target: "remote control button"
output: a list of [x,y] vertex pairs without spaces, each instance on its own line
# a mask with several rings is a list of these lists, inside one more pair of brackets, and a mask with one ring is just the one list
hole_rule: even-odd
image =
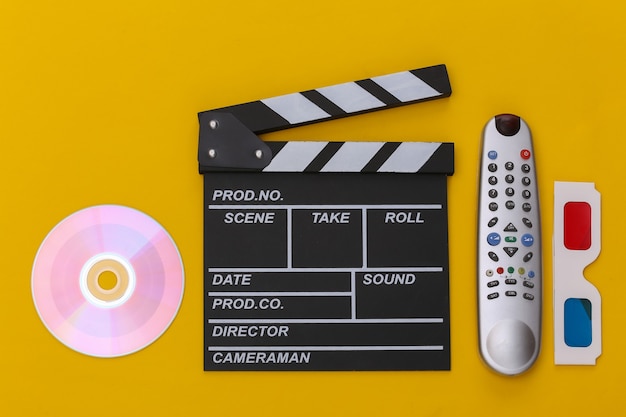
[[509,200],[507,202],[506,200],[505,207],[510,210],[511,210],[515,208],[515,203],[513,201]]
[[510,278],[505,280],[505,284],[509,285],[513,285],[517,284],[517,280],[515,279]]
[[497,164],[494,163],[490,163],[488,166],[488,170],[491,172],[496,172],[498,168]]
[[521,124],[520,117],[515,115],[509,114],[500,114],[495,117],[495,126],[497,131],[501,134],[505,136],[513,136],[519,132]]
[[499,182],[498,181],[497,177],[493,176],[490,176],[488,180],[489,184],[491,185],[495,185]]
[[514,223],[510,223],[505,227],[504,231],[507,232],[516,232],[518,231],[516,227],[512,224]]
[[534,283],[529,281],[524,281],[523,284],[525,287],[530,288],[534,288]]
[[533,209],[532,208],[531,204],[526,202],[527,203],[523,203],[522,208],[523,211],[525,212],[529,212]]
[[525,274],[526,271],[525,270],[523,267],[519,267],[521,268],[518,268],[518,274],[521,275]]
[[499,293],[495,292],[497,293],[492,293],[487,296],[488,299],[491,300],[499,297]]
[[529,271],[528,273],[528,277],[530,278],[534,278],[535,276],[535,272],[533,271]]
[[526,164],[523,164],[521,168],[522,172],[525,173],[529,173],[531,169],[530,165]]
[[488,255],[494,262],[498,262],[499,260],[499,258],[496,253],[495,253],[491,251],[489,253],[488,251]]
[[528,190],[523,190],[522,195],[523,198],[525,199],[529,199],[531,196],[531,192]]
[[510,197],[514,195],[515,193],[514,189],[511,187],[507,187],[505,190],[505,194]]
[[531,221],[527,218],[522,218],[522,220],[523,224],[529,228],[532,228],[533,226]]
[[500,267],[498,267],[496,271],[499,275],[502,275],[504,272],[504,268]]
[[509,174],[505,176],[505,182],[509,183],[507,184],[512,184],[514,181],[514,176]]
[[529,262],[532,258],[533,256],[533,252],[531,252],[527,253],[523,258],[524,263],[525,262]]
[[489,159],[494,160],[497,158],[498,154],[495,150],[490,150],[487,155]]
[[501,240],[501,238],[499,234],[497,233],[490,233],[487,237],[487,241],[490,246],[496,246],[500,244]]
[[523,236],[522,234],[521,241],[522,245],[526,247],[531,247],[534,243],[534,236],[531,234],[524,234]]
[[522,159],[526,160],[530,159],[531,155],[531,154],[530,150],[526,149],[523,149],[520,153],[520,155]]
[[493,189],[490,189],[488,192],[489,197],[494,198],[495,198],[499,195],[498,194],[497,190]]
[[494,202],[491,202],[489,205],[489,210],[492,211],[497,211],[498,207],[498,204]]
[[522,180],[522,184],[525,186],[529,186],[531,183],[531,181],[529,177],[523,177]]
[[507,291],[506,290],[505,295],[510,297],[518,295],[516,291]]
[[514,273],[515,269],[511,266],[510,265],[507,269],[507,272],[510,274]]
[[[511,257],[515,255],[519,248],[515,247],[504,247],[503,249],[508,256]],[[511,272],[512,274],[512,271]]]
[[493,274],[493,270],[487,270],[485,274],[486,274],[487,277],[492,277],[494,273]]
[[534,295],[526,293],[524,293],[523,296],[524,299],[532,301],[533,299],[534,301]]
[[493,281],[491,281],[487,283],[487,286],[490,288],[494,287],[499,285],[499,281],[495,280]]
[[505,242],[510,243],[514,243],[518,240],[517,239],[515,236],[506,236],[505,238]]
[[514,164],[513,162],[507,161],[505,164],[505,169],[508,171],[510,171],[514,169]]
[[496,225],[498,222],[498,217],[494,217],[488,221],[488,227],[492,227]]

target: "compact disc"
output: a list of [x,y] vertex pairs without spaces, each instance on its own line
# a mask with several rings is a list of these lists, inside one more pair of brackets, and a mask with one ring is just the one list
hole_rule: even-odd
[[35,306],[43,323],[54,336],[70,348],[88,355],[100,357],[115,357],[132,353],[152,343],[167,329],[175,317],[181,304],[184,287],[184,273],[180,255],[171,237],[154,219],[137,210],[117,205],[104,205],[92,207],[76,212],[62,221],[50,232],[41,245],[35,259],[32,274],[32,292]]

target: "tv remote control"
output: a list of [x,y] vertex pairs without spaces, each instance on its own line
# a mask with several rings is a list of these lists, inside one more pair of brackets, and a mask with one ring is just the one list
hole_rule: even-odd
[[478,239],[478,311],[480,352],[483,359],[493,370],[506,375],[515,375],[525,371],[535,362],[540,349],[542,305],[542,281],[541,234],[536,174],[531,134],[527,125],[520,117],[510,114],[500,114],[491,119],[483,131],[479,193]]

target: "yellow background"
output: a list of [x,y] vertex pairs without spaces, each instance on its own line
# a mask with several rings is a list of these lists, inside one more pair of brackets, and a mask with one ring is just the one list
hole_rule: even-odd
[[[441,416],[462,415],[616,415],[622,411],[625,371],[624,336],[626,281],[623,277],[625,135],[624,129],[626,4],[616,1],[585,2],[532,0],[521,2],[484,1],[354,0],[179,1],[1,1],[0,6],[0,294],[0,416],[203,415],[310,416],[355,415]],[[454,93],[450,98],[266,135],[267,140],[387,140],[454,141],[457,171],[449,180],[449,196],[452,368],[450,372],[203,372],[202,207],[202,178],[197,172],[197,111],[441,63],[447,64]],[[33,306],[30,288],[31,265],[41,241],[58,222],[77,210],[97,204],[119,204],[134,207],[152,216],[170,232],[179,247],[186,271],[185,296],[176,320],[163,336],[143,351],[117,359],[98,359],[78,354],[59,343],[43,326]],[[545,280],[544,335],[541,357],[529,372],[513,378],[498,376],[481,363],[477,348],[475,284],[475,245],[478,160],[481,130],[489,118],[500,112],[514,112],[525,118],[534,134],[542,206]],[[553,365],[551,253],[553,181],[593,181],[602,195],[602,253],[585,272],[603,296],[603,353],[595,367]]]

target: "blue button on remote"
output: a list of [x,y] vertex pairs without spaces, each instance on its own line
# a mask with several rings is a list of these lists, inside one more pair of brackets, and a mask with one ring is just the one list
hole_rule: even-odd
[[497,233],[490,233],[487,237],[487,241],[489,245],[494,246],[496,246],[500,244],[501,240],[501,236]]
[[534,236],[530,234],[524,234],[521,238],[521,242],[523,246],[528,247],[532,246],[534,243]]

